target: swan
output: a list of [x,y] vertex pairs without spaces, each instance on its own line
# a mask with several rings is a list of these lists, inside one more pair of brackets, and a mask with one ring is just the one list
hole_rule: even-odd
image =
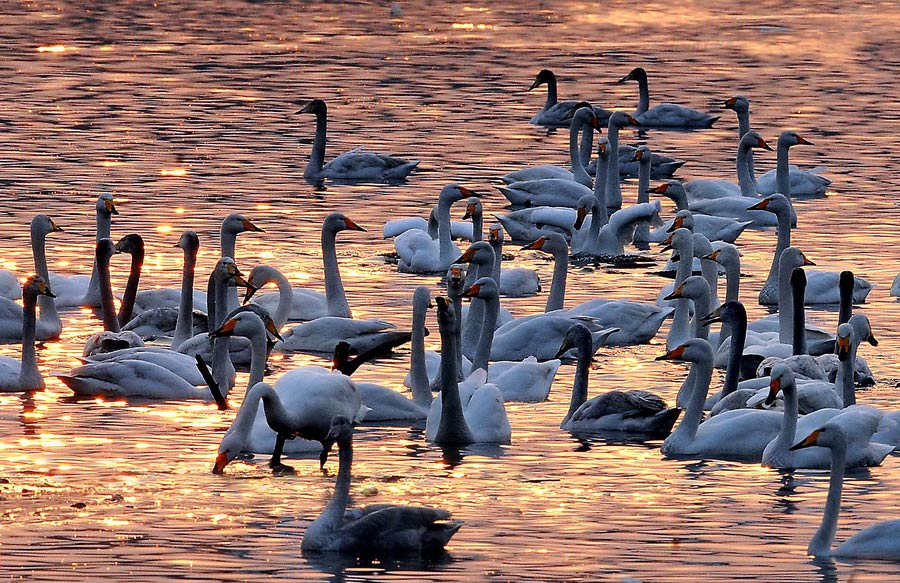
[[753,221],[738,221],[732,218],[692,213],[689,209],[676,211],[674,218],[665,220],[661,226],[651,231],[646,242],[663,243],[670,233],[679,228],[688,228],[691,232],[704,235],[709,241],[733,244],[737,239]]
[[[199,249],[199,238],[194,231],[184,231],[176,245],[184,251],[181,289],[164,288],[138,291],[135,297],[135,304],[142,303],[146,306],[154,305],[158,307],[149,307],[138,313],[123,326],[123,330],[131,330],[143,337],[155,337],[173,335],[171,346],[171,350],[175,350],[196,333],[209,328],[205,312],[195,312],[194,307],[198,297],[194,289],[195,268]],[[176,308],[163,306],[177,290],[179,304]],[[206,294],[202,292],[201,297],[204,311],[206,308]]]
[[22,329],[20,333],[22,341],[21,361],[5,356],[0,356],[0,392],[14,392],[40,390],[45,388],[45,384],[37,364],[37,359],[35,351],[36,329],[36,312],[37,298],[42,295],[53,298],[53,293],[43,277],[36,275],[27,278],[22,288],[23,306]]
[[[528,92],[546,83],[548,90],[547,98],[543,108],[531,118],[530,123],[534,125],[541,125],[553,127],[565,127],[570,125],[577,110],[583,102],[571,100],[558,101],[557,90],[557,80],[555,75],[551,70],[543,69],[537,75]],[[591,106],[595,114],[603,124],[611,113],[601,107]]]
[[141,360],[154,363],[167,369],[194,386],[206,385],[205,380],[198,369],[196,358],[159,346],[143,346],[123,349],[80,358],[84,364],[93,364],[112,361],[121,362],[127,360]]
[[750,131],[741,137],[738,146],[736,165],[738,180],[737,184],[728,180],[720,179],[696,179],[685,182],[684,187],[690,200],[712,199],[724,197],[739,196],[750,198],[758,198],[759,194],[755,180],[751,170],[752,151],[755,147],[771,151],[772,149],[758,133]]
[[[38,214],[32,220],[30,226],[31,242],[36,274],[42,277],[45,283],[50,282],[46,258],[45,248],[46,236],[51,233],[63,231],[48,215]],[[54,340],[59,338],[62,330],[62,323],[56,308],[53,297],[39,292],[36,302],[40,312],[35,325],[35,340]],[[10,342],[22,340],[23,326],[25,317],[24,308],[8,297],[0,297],[0,342]],[[17,295],[22,296],[21,285]]]
[[132,233],[124,236],[114,246],[115,254],[126,253],[131,256],[129,275],[126,283],[117,317],[120,327],[124,327],[132,318],[137,293],[145,255],[145,247],[143,239],[139,234]]
[[540,278],[536,271],[526,268],[502,268],[503,230],[499,225],[493,225],[489,228],[488,241],[494,251],[494,265],[491,276],[499,285],[500,294],[509,297],[522,297],[531,296],[541,291],[541,283]]
[[341,154],[324,165],[326,141],[327,109],[325,102],[320,99],[314,99],[297,112],[298,114],[311,113],[316,116],[316,132],[309,161],[304,172],[304,178],[310,182],[318,182],[326,178],[334,180],[355,181],[369,180],[388,181],[404,180],[419,164],[418,160],[407,161],[393,156],[375,153],[357,148]]
[[[652,153],[650,173],[651,178],[658,179],[670,178],[686,162],[662,154]],[[620,144],[618,169],[621,177],[639,177],[639,163],[633,159],[638,146],[624,144]],[[585,170],[589,175],[594,176],[596,172],[596,162],[590,160],[593,144],[593,130],[591,125],[581,127],[583,131],[580,149],[580,153]]]
[[[651,174],[651,166],[652,152],[648,145],[641,145],[635,151],[633,155],[633,160],[639,163],[637,198],[637,204],[650,203],[649,193]],[[632,239],[636,245],[643,245],[643,249],[647,248],[646,244],[649,238],[649,224],[640,224],[636,226]]]
[[437,217],[439,225],[439,238],[436,242],[427,232],[415,229],[404,232],[394,239],[394,247],[399,257],[398,270],[402,272],[417,273],[427,273],[444,272],[461,252],[452,242],[450,230],[450,209],[452,204],[466,197],[479,196],[476,192],[455,183],[443,187],[440,193],[437,209]]
[[848,437],[839,425],[828,422],[818,429],[812,432],[790,449],[797,450],[814,446],[827,447],[830,451],[832,462],[828,493],[821,524],[810,542],[807,550],[808,554],[820,557],[834,556],[843,558],[900,560],[900,520],[884,521],[868,526],[834,549],[830,548],[836,532],[840,507],[842,484],[845,471]]
[[569,409],[561,424],[561,428],[573,432],[613,431],[646,434],[653,438],[662,438],[669,434],[681,411],[677,408],[667,408],[666,403],[653,393],[640,390],[619,391],[613,390],[588,400],[588,378],[591,362],[591,334],[583,324],[574,324],[567,333],[558,353],[563,354],[572,348],[576,349],[577,363]]
[[[245,232],[264,232],[264,230],[256,225],[249,219],[243,215],[236,213],[232,213],[225,217],[221,225],[220,234],[221,257],[226,257],[236,259],[236,243],[238,235]],[[231,287],[227,290],[226,297],[227,301],[219,306],[225,306],[225,313],[231,312],[239,306],[237,291],[235,287]]]
[[[56,295],[55,303],[58,308],[65,308],[85,306],[95,308],[100,306],[100,296],[99,283],[95,264],[91,276],[79,275],[69,276],[58,274],[51,274],[49,282]],[[101,193],[96,202],[96,241],[110,237],[111,227],[111,216],[119,214],[112,193]]]
[[[438,239],[438,222],[436,216],[436,209],[432,207],[427,220],[421,217],[407,217],[386,221],[382,229],[383,238],[393,238],[409,230],[416,229],[426,231],[434,239]],[[471,196],[467,203],[467,210],[465,218],[473,218],[473,223],[465,220],[457,221],[451,221],[451,234],[453,239],[461,239],[469,241],[475,240],[474,225],[475,215],[481,218],[483,209],[479,199]],[[472,206],[473,211],[470,216],[470,205],[474,205],[474,200],[479,200],[477,207]]]
[[496,322],[499,311],[499,291],[495,280],[489,277],[481,277],[463,292],[463,297],[469,297],[484,302],[485,306],[481,332],[474,355],[471,371],[481,369],[487,372],[487,381],[497,386],[505,401],[541,402],[547,399],[553,381],[560,365],[560,360],[554,359],[539,363],[533,356],[517,362],[505,361],[489,364],[491,350]]
[[[316,366],[308,366],[290,370],[279,378],[273,387],[262,382],[267,358],[266,344],[267,338],[265,326],[256,314],[248,311],[239,313],[223,322],[222,326],[210,334],[215,337],[238,335],[249,339],[253,352],[248,389],[237,415],[220,444],[213,472],[221,474],[226,465],[243,452],[273,452],[269,466],[277,473],[291,473],[293,469],[281,463],[280,459],[285,447],[285,442],[297,437],[320,442],[322,446],[320,464],[324,466],[331,443],[327,438],[327,420],[336,415],[344,415],[355,422],[361,422],[368,410],[363,404],[353,381],[345,375]],[[299,451],[308,451],[311,445],[301,442]],[[259,410],[260,399],[263,403],[264,411]]]
[[[693,237],[690,231],[685,228],[679,228],[672,232],[667,244],[673,251],[673,259],[677,257],[677,267],[675,279],[672,285],[672,290],[676,289],[692,274],[693,252]],[[685,298],[676,298],[674,305],[673,319],[667,335],[666,342],[667,349],[671,350],[690,339],[690,302]],[[669,286],[664,286],[660,293],[666,293]]]
[[642,126],[632,115],[617,111],[609,116],[607,138],[609,145],[609,166],[606,176],[606,188],[605,193],[607,209],[611,212],[622,207],[622,199],[619,168],[619,131],[628,126]]
[[633,80],[638,82],[640,98],[639,103],[634,115],[642,125],[659,128],[709,128],[721,116],[714,116],[683,106],[670,103],[663,103],[650,108],[649,103],[649,93],[647,73],[641,66],[633,69],[630,73],[617,82],[622,83]]
[[5,269],[0,269],[0,298],[4,298],[12,300],[16,300],[21,299],[21,285],[17,278],[17,276],[10,271]]
[[579,199],[586,194],[592,194],[592,189],[575,181],[557,178],[544,179],[515,182],[504,186],[495,186],[509,201],[512,205],[531,206],[545,206],[576,207]]
[[784,411],[781,429],[777,437],[767,445],[763,453],[762,465],[769,467],[786,468],[828,468],[831,462],[830,455],[824,449],[816,448],[797,451],[790,448],[795,442],[795,434],[804,435],[826,422],[840,426],[847,437],[847,454],[844,461],[846,467],[880,465],[886,456],[894,450],[892,446],[870,441],[877,429],[879,417],[864,408],[853,408],[843,411],[839,408],[821,408],[798,419],[798,396],[793,374],[789,367],[779,363],[772,370],[766,405],[773,405],[780,390],[784,396]]
[[[137,334],[130,331],[122,332],[115,309],[110,277],[109,260],[117,250],[110,239],[104,238],[96,244],[95,261],[97,267],[101,298],[101,310],[104,327],[104,331],[93,335],[87,339],[82,356],[90,356],[95,353],[111,351],[130,347],[143,346],[143,342]],[[129,279],[133,279],[133,272]]]
[[[599,221],[595,222],[593,215],[585,227],[585,213],[582,207],[574,225],[576,229],[586,228],[589,232],[585,248],[579,254],[605,257],[625,255],[625,245],[631,244],[635,230],[641,225],[658,225],[662,223],[659,213],[662,205],[657,201],[644,203],[639,203],[615,212],[609,217],[609,222],[601,227],[594,227]],[[592,207],[600,207],[595,199],[586,199]]]
[[561,167],[552,165],[544,165],[529,167],[514,171],[501,176],[501,180],[507,184],[517,182],[551,178],[574,180],[588,187],[592,186],[592,180],[584,168],[579,149],[579,134],[583,127],[600,128],[600,123],[590,104],[586,102],[577,103],[572,117],[569,132],[569,151],[571,171]]
[[712,372],[712,348],[706,340],[694,338],[661,356],[656,360],[680,360],[692,362],[691,368],[696,371],[690,399],[680,423],[666,439],[660,449],[665,456],[685,455],[759,461],[766,446],[777,434],[780,428],[782,414],[773,411],[745,410],[725,412],[702,423],[703,407],[706,399]]
[[457,379],[456,330],[458,323],[449,299],[440,296],[436,299],[438,311],[438,322],[441,338],[441,394],[433,400],[427,419],[425,431],[426,440],[437,443],[458,446],[481,443],[509,444],[511,440],[511,429],[503,401],[503,397],[496,385],[484,383],[473,392],[463,404]]
[[[279,286],[279,293],[263,294],[254,301],[274,314],[281,298],[286,295],[291,298],[288,320],[311,320],[324,316],[351,318],[352,313],[348,303],[340,275],[336,251],[336,235],[345,230],[365,232],[366,230],[343,214],[335,212],[328,215],[323,222],[321,233],[321,245],[324,268],[325,293],[306,288],[294,287],[282,288],[287,280],[269,271],[257,273],[258,280],[254,280],[251,271],[250,282],[255,287],[261,287],[267,283],[274,283]],[[284,324],[275,318],[280,327]]]
[[461,521],[452,521],[450,512],[435,508],[388,504],[379,504],[347,512],[347,507],[350,497],[353,426],[346,417],[338,416],[333,418],[326,439],[337,443],[339,451],[339,468],[333,496],[317,518],[308,526],[301,543],[302,553],[323,552],[337,552],[359,557],[375,557],[400,553],[411,553],[432,554],[440,552],[462,525]]
[[[738,120],[739,128],[739,132],[738,139],[742,138],[751,129],[750,124],[750,102],[744,95],[736,95],[726,100],[723,104],[723,108],[735,111]],[[748,161],[751,175],[755,176],[753,155],[751,151]]]
[[[760,202],[759,199],[733,196],[710,199],[689,200],[683,185],[676,181],[669,181],[651,189],[651,194],[666,196],[675,202],[677,210],[689,210],[695,214],[702,214],[728,218],[739,221],[752,221],[752,226],[761,228],[765,227],[778,226],[778,218],[752,207]],[[796,223],[796,219],[790,219]]]

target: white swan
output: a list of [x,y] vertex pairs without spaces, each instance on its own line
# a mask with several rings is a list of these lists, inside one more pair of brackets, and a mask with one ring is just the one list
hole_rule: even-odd
[[687,228],[694,233],[702,234],[711,242],[720,241],[726,243],[733,244],[736,240],[753,221],[739,221],[732,218],[701,214],[695,214],[687,209],[677,211],[673,219],[665,220],[661,226],[651,231],[647,239],[648,242],[662,243],[672,231],[678,228]]
[[756,182],[751,170],[752,152],[754,148],[773,150],[757,132],[749,131],[740,138],[736,157],[737,183],[723,179],[696,179],[688,181],[683,184],[690,200],[701,200],[735,196],[741,196],[749,198],[758,198],[759,194],[757,188]]
[[763,453],[762,464],[769,467],[788,468],[828,468],[831,462],[830,456],[824,449],[816,448],[795,451],[790,448],[795,442],[795,434],[805,435],[826,422],[840,426],[847,437],[847,453],[844,462],[847,467],[880,465],[886,456],[893,451],[893,446],[871,442],[872,435],[876,432],[880,418],[865,408],[854,407],[843,411],[839,408],[821,408],[798,419],[798,395],[792,371],[786,365],[778,364],[772,370],[766,405],[773,405],[780,390],[784,396],[784,411],[781,428],[777,437],[767,445]]
[[591,334],[583,324],[574,324],[567,333],[558,353],[563,354],[572,348],[576,349],[576,370],[569,409],[560,427],[571,432],[585,432],[610,431],[645,434],[655,438],[666,437],[680,414],[680,409],[667,407],[665,402],[653,393],[640,390],[619,391],[613,390],[588,400],[588,377],[591,364]]
[[332,419],[327,439],[337,442],[339,450],[339,468],[332,497],[318,517],[308,526],[301,543],[301,551],[305,553],[324,552],[343,553],[356,557],[378,557],[382,555],[395,556],[399,553],[406,554],[412,553],[429,554],[439,553],[463,524],[458,521],[450,521],[451,513],[442,509],[415,506],[379,504],[347,512],[347,507],[350,497],[353,426],[347,417],[338,416]]
[[426,423],[425,436],[428,441],[447,445],[462,446],[477,443],[509,444],[511,440],[511,429],[503,401],[503,397],[496,385],[488,383],[477,388],[468,398],[466,402],[462,403],[457,378],[457,343],[456,332],[458,324],[451,303],[446,297],[438,296],[437,301],[439,326],[442,346],[441,359],[441,394],[433,400]]
[[[288,280],[269,271],[256,273],[258,280],[254,280],[252,271],[249,280],[254,287],[261,287],[267,283],[276,283],[279,287],[279,293],[264,294],[253,300],[267,309],[274,315],[281,298],[287,293],[291,298],[287,320],[312,320],[326,315],[349,318],[352,316],[340,275],[336,251],[336,234],[346,230],[366,232],[367,231],[342,213],[330,213],[323,222],[321,233],[321,245],[324,268],[325,293],[310,289],[298,287],[283,289],[284,283]],[[275,318],[280,327],[284,324]]]
[[842,558],[900,560],[900,519],[881,522],[868,526],[834,549],[831,546],[836,532],[841,498],[848,439],[840,425],[829,423],[812,432],[791,448],[795,450],[816,446],[829,448],[832,460],[828,494],[821,524],[810,542],[807,550],[808,554],[821,557],[834,556]]
[[661,451],[665,456],[697,456],[759,461],[766,446],[779,432],[782,414],[773,411],[743,410],[725,412],[702,423],[703,409],[709,387],[712,371],[712,348],[706,340],[695,338],[659,357],[658,360],[680,360],[692,362],[691,368],[696,371],[689,402],[682,420],[663,444]]
[[[436,208],[432,208],[427,220],[421,217],[407,217],[386,221],[382,229],[383,238],[393,238],[409,230],[416,229],[426,231],[434,239],[438,239],[438,222],[436,216]],[[467,203],[467,210],[462,221],[451,221],[451,234],[453,239],[460,239],[469,241],[480,240],[475,238],[475,228],[474,223],[476,219],[482,220],[483,210],[479,197],[470,197]],[[465,218],[472,218],[473,222],[467,222]]]
[[642,225],[658,225],[662,223],[659,213],[661,209],[661,205],[659,201],[640,203],[624,208],[613,213],[602,227],[598,227],[600,215],[597,211],[599,205],[594,197],[585,197],[584,201],[591,206],[592,216],[588,218],[583,206],[579,206],[579,213],[574,227],[579,230],[584,229],[588,231],[584,248],[574,254],[607,257],[625,255],[625,245],[631,245],[636,228]]
[[[788,199],[781,194],[776,193],[766,197],[750,208],[754,211],[767,211],[777,216],[778,223],[777,244],[768,276],[759,296],[759,304],[770,305],[778,302],[778,264],[781,252],[791,245],[791,223],[787,218],[792,207]],[[839,279],[840,273],[810,270],[807,274],[806,304],[840,303]],[[855,277],[853,303],[864,303],[868,294],[872,288],[872,284],[860,277]]]
[[[622,201],[619,166],[620,161],[619,140],[619,130],[629,126],[640,126],[641,124],[632,116],[623,112],[618,111],[612,113],[609,118],[607,130],[609,166],[606,175],[606,185],[605,192],[606,206],[610,213],[622,207]],[[596,187],[594,192],[597,196]],[[601,200],[600,195],[597,202]]]
[[630,73],[617,82],[622,83],[632,80],[637,81],[639,86],[639,103],[634,115],[642,125],[659,128],[709,128],[721,116],[714,116],[676,104],[668,103],[663,103],[650,108],[649,103],[649,93],[647,73],[641,66],[633,69]]
[[488,241],[494,251],[495,261],[491,276],[499,283],[500,294],[509,297],[520,297],[531,296],[541,291],[541,282],[538,273],[532,269],[526,268],[502,268],[503,230],[499,225],[493,225],[489,228]]
[[38,275],[28,277],[23,285],[22,292],[24,308],[20,334],[22,341],[21,361],[5,356],[0,356],[0,392],[15,392],[45,389],[44,381],[38,367],[35,349],[36,323],[36,312],[37,298],[42,295],[52,298],[53,294],[45,280]]
[[[728,218],[739,221],[752,221],[752,226],[759,227],[765,227],[778,226],[778,218],[752,207],[759,202],[759,199],[736,196],[729,196],[720,198],[689,200],[683,185],[676,181],[669,181],[651,189],[651,194],[666,196],[674,201],[678,210],[688,209],[695,214],[702,214]],[[795,218],[790,220],[796,222]]]
[[0,269],[0,298],[4,298],[12,300],[16,300],[21,299],[21,285],[16,275],[10,271],[5,269]]
[[[528,92],[546,83],[548,90],[547,99],[542,109],[531,118],[530,123],[536,125],[543,125],[553,127],[565,127],[570,125],[575,112],[583,102],[571,100],[558,101],[557,90],[557,80],[555,75],[551,70],[543,69],[537,75]],[[595,114],[603,124],[611,113],[601,107],[591,106]]]
[[275,344],[275,349],[281,351],[302,351],[332,353],[336,345],[342,341],[348,342],[353,348],[360,352],[372,347],[388,342],[395,338],[410,337],[408,332],[388,331],[396,326],[386,321],[378,319],[364,319],[360,320],[328,316],[291,327],[283,336],[283,340]]
[[[45,248],[46,236],[51,233],[63,231],[48,215],[38,214],[32,220],[30,226],[31,242],[36,274],[42,277],[45,284],[49,279]],[[40,313],[35,325],[35,339],[40,340],[54,340],[60,337],[62,329],[62,323],[56,308],[53,297],[40,293],[37,297],[37,303]],[[12,299],[8,297],[0,297],[0,342],[11,342],[21,340],[25,316],[24,309]],[[22,297],[21,287],[13,275],[19,290],[18,296]]]
[[[225,217],[222,222],[220,229],[220,239],[221,253],[220,257],[224,258],[227,257],[236,260],[236,244],[238,235],[245,232],[263,232],[265,231],[242,214],[232,213]],[[227,301],[223,304],[220,304],[220,308],[224,306],[224,312],[228,313],[239,307],[238,295],[235,287],[229,287],[226,291],[226,297]],[[208,305],[208,311],[211,311]]]
[[557,178],[549,178],[516,182],[503,186],[494,186],[514,205],[576,207],[579,199],[586,194],[592,194],[592,189],[575,181]]
[[419,273],[444,272],[460,254],[459,249],[453,244],[450,229],[450,209],[452,204],[466,197],[479,196],[474,191],[459,185],[451,184],[442,188],[439,197],[437,212],[439,235],[437,242],[425,231],[414,229],[405,232],[394,238],[394,246],[399,258],[398,270],[402,272]]
[[296,113],[313,113],[316,117],[316,132],[309,161],[304,172],[304,178],[309,181],[320,181],[324,178],[349,181],[371,180],[388,181],[405,179],[419,164],[418,160],[408,161],[389,155],[375,153],[357,148],[341,154],[324,165],[326,141],[327,107],[324,101],[315,99]]

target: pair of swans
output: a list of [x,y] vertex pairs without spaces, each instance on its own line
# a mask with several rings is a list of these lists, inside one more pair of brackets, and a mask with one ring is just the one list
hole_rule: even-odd
[[394,181],[404,180],[419,164],[418,160],[408,161],[389,155],[375,153],[357,148],[341,154],[325,164],[327,109],[325,102],[320,99],[314,99],[296,113],[313,113],[316,118],[316,132],[309,161],[304,172],[304,178],[311,182],[319,182],[326,178],[341,181],[361,181],[365,180]]
[[[567,127],[571,125],[576,111],[584,102],[573,100],[558,101],[558,88],[557,79],[554,73],[547,69],[543,69],[537,75],[528,91],[534,90],[542,85],[547,85],[547,97],[543,108],[531,118],[530,123],[536,125],[542,125],[552,127]],[[591,106],[592,111],[603,124],[612,113],[600,107]]]
[[45,296],[52,299],[54,295],[45,279],[38,275],[28,277],[22,287],[23,304],[20,336],[22,340],[21,361],[5,356],[0,356],[0,392],[19,392],[45,389],[45,384],[37,364],[37,358],[35,348],[37,318],[36,313],[38,297]]
[[669,103],[662,103],[650,108],[649,87],[647,73],[642,67],[636,67],[629,74],[620,79],[617,83],[624,83],[628,81],[637,81],[639,89],[639,103],[634,115],[643,126],[661,128],[681,128],[685,129],[702,128],[709,128],[721,116],[714,116],[680,105]]
[[[467,201],[465,214],[462,221],[451,221],[451,236],[455,239],[461,239],[473,242],[483,239],[482,229],[483,225],[483,208],[479,197],[470,197]],[[427,220],[421,217],[407,217],[389,220],[385,222],[382,228],[382,236],[386,239],[395,237],[409,230],[414,229],[425,231],[434,239],[438,239],[439,231],[436,208],[432,208]],[[465,219],[471,219],[470,223]]]

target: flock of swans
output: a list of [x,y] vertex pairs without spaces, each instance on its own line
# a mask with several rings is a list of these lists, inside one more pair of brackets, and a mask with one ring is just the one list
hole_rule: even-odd
[[[831,481],[823,521],[808,548],[811,554],[900,560],[900,519],[873,525],[832,550],[845,467],[879,464],[900,445],[900,414],[856,402],[856,385],[871,377],[858,349],[862,342],[876,343],[868,319],[851,308],[865,300],[872,284],[854,274],[808,270],[812,263],[790,240],[798,219],[790,198],[822,195],[831,182],[814,171],[789,165],[789,148],[810,143],[794,131],[783,131],[777,141],[777,169],[756,179],[754,152],[773,149],[749,124],[749,101],[740,95],[723,102],[738,115],[737,180],[671,180],[683,162],[650,150],[619,144],[622,128],[709,128],[719,117],[668,102],[650,107],[647,71],[638,67],[619,81],[637,81],[641,99],[635,112],[610,111],[582,101],[559,101],[556,77],[541,70],[530,89],[547,85],[547,102],[530,122],[551,127],[569,127],[569,166],[526,167],[499,178],[498,190],[518,209],[498,215],[485,236],[480,193],[453,183],[441,189],[430,216],[387,221],[382,233],[393,240],[400,272],[447,275],[441,296],[423,284],[412,294],[412,329],[402,331],[386,320],[354,318],[341,281],[336,249],[338,233],[365,230],[339,211],[326,216],[320,231],[325,291],[295,287],[275,266],[257,265],[244,275],[235,256],[237,236],[263,230],[241,214],[227,215],[220,229],[221,256],[209,276],[205,293],[194,286],[200,237],[186,230],[177,244],[184,254],[181,288],[139,290],[145,247],[139,234],[110,239],[115,202],[109,193],[98,197],[96,245],[91,276],[49,273],[45,237],[63,230],[48,216],[38,214],[30,224],[35,271],[19,288],[15,274],[1,273],[0,339],[22,343],[22,360],[0,359],[0,392],[44,389],[34,342],[58,340],[62,327],[58,309],[81,305],[99,308],[104,329],[87,340],[80,366],[55,375],[77,395],[214,401],[224,409],[235,383],[235,366],[249,366],[249,381],[241,405],[217,452],[213,472],[223,474],[230,463],[251,453],[270,453],[274,473],[292,472],[281,457],[294,452],[318,452],[322,467],[336,443],[339,461],[334,496],[303,536],[302,550],[360,554],[440,551],[462,524],[442,509],[394,505],[348,510],[354,425],[365,420],[425,424],[425,440],[457,448],[477,443],[511,444],[514,430],[503,403],[546,401],[563,359],[577,362],[570,407],[559,427],[570,432],[613,432],[662,441],[662,455],[734,459],[779,468],[831,468]],[[652,242],[673,253],[667,269],[675,279],[653,302],[596,298],[567,308],[565,294],[570,256],[620,260],[631,246],[646,250]],[[647,344],[670,318],[665,354],[657,358],[691,364],[674,406],[640,388],[610,391],[588,398],[592,358],[600,346]],[[316,99],[299,111],[316,115],[315,140],[304,176],[309,180],[403,180],[419,163],[357,149],[325,161],[327,105]],[[750,323],[740,299],[740,253],[735,243],[747,227],[777,227],[775,253],[758,302],[779,307],[777,314]],[[409,397],[394,388],[352,380],[354,371],[409,342]],[[540,282],[532,269],[501,267],[505,234],[528,249],[548,254],[553,260],[552,282]],[[333,367],[307,366],[287,371],[271,384],[266,380],[266,361],[273,350],[333,354]],[[805,322],[806,304],[841,303],[839,327],[833,334]],[[533,295],[547,291],[544,312],[515,317],[501,306],[501,297]],[[131,256],[131,268],[118,311],[111,283],[110,257],[121,252]],[[442,349],[439,353],[425,352],[425,316],[436,308]],[[625,207],[619,177],[638,176],[638,201]],[[672,198],[678,211],[666,221],[653,195]],[[710,395],[714,367],[726,368],[724,387]],[[466,204],[464,222],[450,220],[454,204]],[[725,276],[724,302],[719,299],[719,278]],[[278,291],[254,296],[271,283]],[[667,180],[652,188],[651,177]],[[242,303],[235,288],[247,289]],[[462,251],[454,240],[471,243]]]

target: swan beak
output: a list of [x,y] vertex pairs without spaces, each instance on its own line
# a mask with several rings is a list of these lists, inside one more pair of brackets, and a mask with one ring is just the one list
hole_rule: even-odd
[[[459,267],[451,267],[449,273],[448,277],[452,280],[458,281],[462,279],[463,275],[463,270]],[[430,301],[428,307],[431,308],[435,307],[434,301]]]
[[595,115],[593,115],[591,119],[591,126],[596,129],[600,130],[603,127],[600,125],[599,118]]
[[469,263],[473,258],[475,254],[476,250],[471,246],[457,259],[452,263]]
[[51,291],[49,284],[45,281],[42,281],[37,284],[37,289],[39,294],[54,298],[57,296]]
[[537,77],[528,89],[527,91],[530,91],[538,87],[542,84],[543,84],[543,80],[539,74]]
[[243,227],[247,231],[260,232],[264,232],[264,230],[256,225],[248,219],[244,219],[242,222]]
[[870,334],[866,340],[871,346],[876,347],[878,346],[878,341],[874,335]]
[[633,80],[632,74],[630,73],[617,81],[616,82],[617,84],[621,84],[631,80]]
[[542,236],[537,239],[531,243],[522,247],[521,250],[541,250],[547,238]]
[[214,466],[212,472],[214,474],[220,475],[224,473],[224,469],[228,464],[227,454],[223,452],[218,454],[216,458]]
[[573,346],[568,337],[565,337],[557,353],[554,358],[558,359],[560,358],[573,347]]
[[360,226],[349,218],[345,217],[344,220],[347,229],[352,230],[366,232],[366,229]]
[[446,311],[450,309],[451,304],[449,298],[442,296],[437,296],[435,299],[438,309],[442,311]]
[[797,136],[797,143],[803,145],[814,145],[813,143],[800,136]]
[[598,147],[600,154],[606,154],[607,148],[607,143],[600,143]]
[[735,97],[731,97],[724,102],[723,107],[723,108],[732,109],[736,106],[736,99]]
[[64,232],[64,229],[61,227],[51,219],[50,220],[51,228],[51,232]]
[[768,407],[774,404],[778,393],[781,389],[781,378],[773,378],[770,382],[770,390],[767,397],[764,402],[764,405]]
[[641,126],[644,124],[642,124],[632,116],[630,115],[626,115],[626,118],[629,124],[635,126]]
[[717,261],[720,251],[721,250],[716,250],[711,253],[700,258],[703,259],[714,261]]
[[[683,217],[675,217],[672,224],[667,230],[668,233],[672,233],[676,230],[683,227],[684,219]],[[671,235],[668,239],[669,244],[671,241]]]
[[112,200],[106,200],[105,203],[105,207],[107,212],[114,215],[118,215],[119,213],[115,206],[114,201]]
[[747,209],[748,210],[767,210],[768,205],[772,200],[768,198],[765,198]]
[[466,205],[466,211],[463,217],[464,221],[466,219],[472,218],[476,213],[476,205],[471,203]]
[[722,306],[720,306],[700,320],[700,323],[705,326],[709,325],[713,323],[721,321],[721,312]]
[[682,298],[682,292],[685,284],[682,284],[670,294],[662,299],[667,300],[671,300],[673,299]]
[[760,147],[773,152],[773,148],[767,144],[764,139],[760,138],[759,139],[757,146]]
[[234,331],[237,323],[236,319],[232,318],[223,323],[218,329],[213,331],[209,333],[209,338],[216,338],[234,335]]
[[500,241],[501,235],[501,231],[499,228],[492,226],[489,230],[489,242],[496,242]]
[[805,439],[789,448],[791,452],[792,451],[813,446],[815,446],[820,433],[821,433],[821,429],[814,431],[808,435]]
[[804,262],[803,265],[806,266],[813,266],[817,265],[811,260],[807,257],[806,257],[804,253],[803,258]]
[[663,183],[654,188],[650,189],[649,193],[659,195],[664,195],[667,191],[669,187],[669,183]]
[[850,337],[844,337],[840,336],[836,339],[837,349],[837,353],[840,360],[844,361],[848,358],[850,350]]
[[272,320],[270,318],[266,318],[265,323],[266,331],[275,338],[280,341],[284,342],[284,338],[280,335],[279,331]]
[[478,193],[468,188],[459,185],[458,189],[461,195],[468,196],[481,197],[481,194]]
[[642,161],[643,155],[643,150],[636,150],[633,155],[632,160],[633,161]]
[[685,349],[685,345],[681,345],[661,356],[655,358],[656,361],[663,360],[680,360]]
[[246,289],[245,295],[242,303],[244,304],[248,303],[253,296],[256,292],[260,288],[253,285],[249,285]]
[[674,230],[669,234],[669,235],[662,243],[665,247],[661,250],[664,251],[668,250],[672,248],[671,246],[673,242]]
[[462,293],[462,297],[467,297],[469,298],[476,297],[479,292],[480,292],[481,286],[480,284],[474,284],[468,288]]
[[580,230],[583,225],[585,219],[587,214],[587,209],[584,207],[579,207],[576,211],[576,220],[573,227],[577,230]]
[[295,114],[313,113],[313,106],[314,102],[312,101],[307,104],[301,109],[295,112]]

